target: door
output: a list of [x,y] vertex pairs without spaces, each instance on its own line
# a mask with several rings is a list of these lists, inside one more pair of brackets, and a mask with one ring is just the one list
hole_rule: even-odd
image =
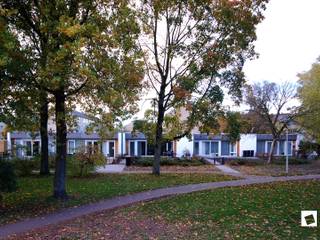
[[34,141],[33,144],[32,148],[33,150],[33,154],[31,155],[35,156],[40,154],[40,142],[38,141]]
[[144,141],[139,141],[138,144],[138,156],[145,156],[146,154],[146,142]]
[[114,142],[110,142],[107,144],[109,144],[108,148],[109,146],[109,157],[114,157],[115,151],[114,146],[115,146]]
[[136,142],[132,141],[130,143],[130,156],[135,156],[135,143]]

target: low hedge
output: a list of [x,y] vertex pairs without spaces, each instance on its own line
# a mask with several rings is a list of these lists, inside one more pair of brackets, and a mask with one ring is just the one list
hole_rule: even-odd
[[236,158],[238,159],[234,159],[226,160],[226,163],[233,166],[239,166],[243,165],[248,166],[252,166],[261,165],[265,163],[264,160],[260,159],[254,159],[240,158]]
[[[205,160],[205,159],[197,157],[187,158],[167,157],[161,157],[160,161],[160,165],[163,166],[198,166],[203,165],[208,163]],[[129,160],[131,160],[131,164],[137,166],[153,166],[154,158],[155,157],[133,157]]]

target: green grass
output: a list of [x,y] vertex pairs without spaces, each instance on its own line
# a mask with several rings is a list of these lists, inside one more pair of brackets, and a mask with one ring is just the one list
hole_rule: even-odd
[[51,197],[52,193],[53,177],[40,177],[38,176],[19,178],[18,183],[18,191],[12,193],[4,194],[3,208],[0,207],[0,224],[15,221],[22,218],[35,216],[54,211],[61,208],[75,206],[117,196],[141,191],[178,185],[207,182],[222,181],[236,179],[227,176],[216,174],[163,174],[159,177],[149,174],[116,174],[94,175],[84,178],[73,178],[69,177],[67,180],[67,191],[71,198],[67,201],[57,201]]
[[302,181],[300,182],[287,182],[241,187],[233,187],[195,193],[155,201],[129,208],[126,211],[134,210],[141,211],[148,216],[156,218],[160,216],[170,223],[167,224],[184,223],[189,231],[184,239],[317,239],[320,235],[320,227],[314,228],[306,228],[300,227],[300,210],[320,210],[320,181]]

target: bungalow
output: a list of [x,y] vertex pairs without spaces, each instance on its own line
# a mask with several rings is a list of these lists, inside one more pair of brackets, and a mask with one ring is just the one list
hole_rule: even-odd
[[176,146],[177,151],[176,154],[179,157],[188,155],[190,156],[215,157],[231,157],[238,156],[239,142],[233,143],[230,140],[227,134],[214,135],[202,134],[193,134],[191,140],[185,137],[177,141]]

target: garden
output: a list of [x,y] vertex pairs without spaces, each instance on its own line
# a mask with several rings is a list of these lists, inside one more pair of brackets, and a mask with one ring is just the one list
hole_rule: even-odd
[[[204,158],[200,157],[176,157],[162,156],[160,160],[161,172],[198,172],[217,173],[219,172],[215,167],[207,162]],[[130,164],[125,168],[125,171],[130,172],[151,172],[153,164],[154,158],[150,156],[151,157],[135,157],[131,158]]]
[[22,238],[37,239],[47,238],[52,239],[132,239],[249,239],[317,239],[320,235],[320,227],[304,228],[300,226],[300,211],[306,209],[319,209],[320,197],[319,193],[320,181],[304,181],[302,182],[282,182],[241,187],[231,187],[199,192],[171,197],[140,204],[125,208],[101,212],[85,216],[58,224],[38,229],[24,235],[10,238],[13,240]]
[[0,225],[29,217],[39,216],[48,213],[53,212],[59,209],[78,206],[117,196],[153,189],[188,184],[232,180],[236,178],[219,174],[205,173],[164,173],[159,176],[155,176],[147,173],[135,174],[97,174],[90,170],[95,166],[90,160],[83,160],[86,164],[77,160],[76,156],[68,158],[67,185],[68,199],[64,201],[58,200],[52,197],[52,186],[53,176],[40,176],[38,171],[39,167],[39,162],[38,158],[26,160],[13,159],[9,161],[0,160],[0,195],[2,199],[0,199]]

